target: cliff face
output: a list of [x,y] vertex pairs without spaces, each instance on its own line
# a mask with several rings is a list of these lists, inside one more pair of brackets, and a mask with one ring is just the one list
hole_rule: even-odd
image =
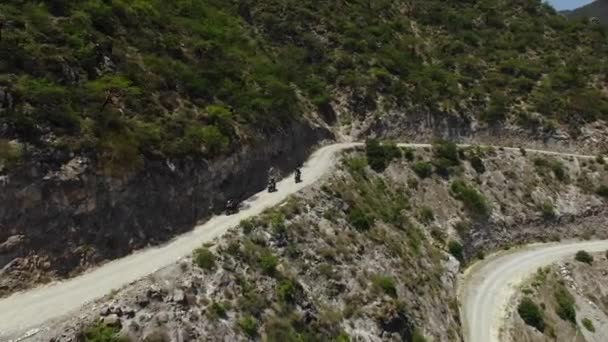
[[164,242],[178,234],[189,230],[199,221],[222,209],[227,199],[243,199],[262,189],[266,185],[268,169],[272,166],[286,173],[291,172],[295,166],[305,160],[312,147],[323,139],[332,137],[327,131],[308,122],[295,122],[284,132],[263,137],[257,142],[230,156],[209,160],[192,158],[177,160],[146,160],[142,171],[126,174],[119,178],[105,176],[96,166],[94,159],[83,156],[64,156],[65,163],[58,163],[56,158],[36,157],[2,178],[0,202],[0,295],[55,277],[65,277],[81,271],[91,265],[123,256],[136,249]]

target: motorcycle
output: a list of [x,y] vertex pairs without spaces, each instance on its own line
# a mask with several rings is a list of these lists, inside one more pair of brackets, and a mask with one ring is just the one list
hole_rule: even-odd
[[234,201],[230,200],[228,200],[225,207],[225,211],[226,215],[232,215],[238,213],[239,208],[239,204]]
[[272,193],[277,191],[276,182],[274,179],[275,178],[271,178],[268,183],[268,192],[271,193]]

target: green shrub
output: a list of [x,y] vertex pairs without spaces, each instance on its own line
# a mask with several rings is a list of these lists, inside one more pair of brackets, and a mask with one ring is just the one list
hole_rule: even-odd
[[429,162],[420,161],[415,163],[412,166],[412,170],[421,178],[427,178],[431,176],[432,174],[432,166]]
[[427,224],[431,223],[435,218],[433,211],[431,208],[424,206],[418,211],[418,217],[421,222]]
[[227,317],[226,306],[221,303],[217,302],[213,302],[211,306],[210,307],[210,314],[211,314],[213,318],[223,318]]
[[475,155],[470,158],[471,167],[472,166],[475,171],[479,174],[481,174],[485,173],[486,169],[484,164],[482,160],[479,156]]
[[358,208],[353,208],[350,212],[347,217],[348,222],[356,229],[360,231],[366,231],[370,229],[374,224],[374,220],[373,216],[369,214]]
[[263,272],[269,275],[274,275],[276,272],[276,268],[278,265],[279,261],[277,257],[270,252],[266,251],[261,255],[259,260],[259,264]]
[[411,162],[412,161],[416,158],[415,157],[414,149],[410,148],[404,148],[403,151],[403,155],[406,160]]
[[399,148],[394,144],[387,143],[381,144],[376,140],[368,140],[366,143],[366,155],[368,163],[372,169],[378,172],[384,171],[388,166],[392,160],[401,156],[401,152]]
[[216,262],[215,261],[215,255],[207,248],[203,247],[195,250],[194,255],[194,260],[197,265],[202,268],[206,270],[212,270],[215,266]]
[[100,322],[99,323],[84,330],[84,338],[85,342],[128,342],[128,339],[119,337],[120,329],[113,327],[109,327]]
[[463,181],[456,181],[451,184],[451,192],[454,197],[462,202],[469,213],[477,217],[485,217],[489,215],[490,211],[485,198],[478,192]]
[[582,318],[582,323],[585,328],[589,331],[591,332],[595,332],[595,328],[592,321],[589,319],[588,318],[584,318],[583,320]]
[[574,298],[563,285],[559,285],[554,293],[554,297],[557,303],[556,312],[560,318],[564,320],[569,321],[573,324],[576,324],[576,319],[575,300]]
[[594,260],[593,256],[587,252],[583,250],[576,252],[575,259],[577,261],[589,264],[592,264]]
[[293,280],[289,279],[284,279],[278,284],[277,291],[277,296],[281,302],[290,303],[294,301],[296,296],[296,286]]
[[258,324],[257,320],[253,317],[249,315],[247,315],[239,320],[238,324],[239,328],[243,331],[244,334],[252,338],[256,336],[258,332]]
[[397,290],[393,278],[389,276],[374,276],[372,279],[372,283],[375,288],[379,290],[383,293],[392,297],[397,297]]
[[459,242],[454,240],[450,240],[448,243],[448,249],[450,253],[451,254],[458,260],[462,263],[463,261],[464,263],[464,250],[463,246]]
[[549,220],[555,217],[556,214],[555,209],[553,205],[550,201],[545,201],[541,207],[541,211],[542,215],[545,220]]
[[519,304],[517,310],[520,316],[525,323],[535,328],[541,332],[543,332],[545,328],[545,324],[542,312],[538,306],[528,297],[524,297]]
[[255,227],[255,225],[253,221],[251,220],[243,220],[239,224],[245,235],[247,235],[251,233]]
[[596,193],[600,196],[606,198],[608,198],[608,185],[600,185],[596,191]]

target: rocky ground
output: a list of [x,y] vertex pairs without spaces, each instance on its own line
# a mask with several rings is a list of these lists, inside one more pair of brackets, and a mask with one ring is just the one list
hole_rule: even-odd
[[[517,312],[511,312],[504,331],[504,340],[517,341],[580,341],[599,342],[608,340],[608,287],[606,287],[608,260],[603,252],[592,256],[594,260],[590,264],[572,259],[553,265],[539,271],[522,289],[522,293],[513,301],[516,303],[526,296],[533,299],[541,307],[545,328],[542,332],[537,329],[526,324]],[[556,293],[556,289],[564,289],[571,295],[575,317],[571,320],[562,318],[559,313],[560,305]]]
[[230,340],[262,339],[270,341],[286,341],[302,339],[343,341],[346,337],[368,341],[412,340],[419,341],[461,341],[459,316],[454,288],[460,265],[487,252],[515,244],[545,239],[605,237],[607,232],[597,222],[605,219],[605,200],[595,192],[608,181],[606,167],[602,160],[550,157],[524,152],[474,148],[458,152],[456,159],[450,161],[449,145],[433,149],[400,151],[402,155],[391,162],[357,152],[346,156],[342,167],[320,184],[289,200],[274,210],[247,222],[194,256],[89,305],[72,317],[53,322],[50,330],[43,330],[36,335],[38,340],[70,341],[85,340],[91,326],[118,331],[126,338],[145,341]]

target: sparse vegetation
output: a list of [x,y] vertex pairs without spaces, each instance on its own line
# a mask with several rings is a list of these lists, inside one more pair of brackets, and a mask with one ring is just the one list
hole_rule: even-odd
[[575,256],[575,260],[581,262],[589,264],[592,264],[594,260],[593,256],[587,252],[583,250],[579,251],[578,251]]
[[106,326],[101,322],[84,330],[84,338],[85,342],[129,342],[129,339],[120,336],[120,329],[113,327]]
[[542,176],[547,176],[548,171],[551,171],[557,180],[564,183],[568,183],[570,181],[567,169],[563,162],[560,161],[553,158],[543,157],[539,157],[533,160],[536,167],[537,172]]
[[528,297],[524,297],[520,302],[517,309],[519,315],[525,323],[535,328],[541,332],[544,332],[545,328],[545,323],[543,317],[542,311],[534,301]]

